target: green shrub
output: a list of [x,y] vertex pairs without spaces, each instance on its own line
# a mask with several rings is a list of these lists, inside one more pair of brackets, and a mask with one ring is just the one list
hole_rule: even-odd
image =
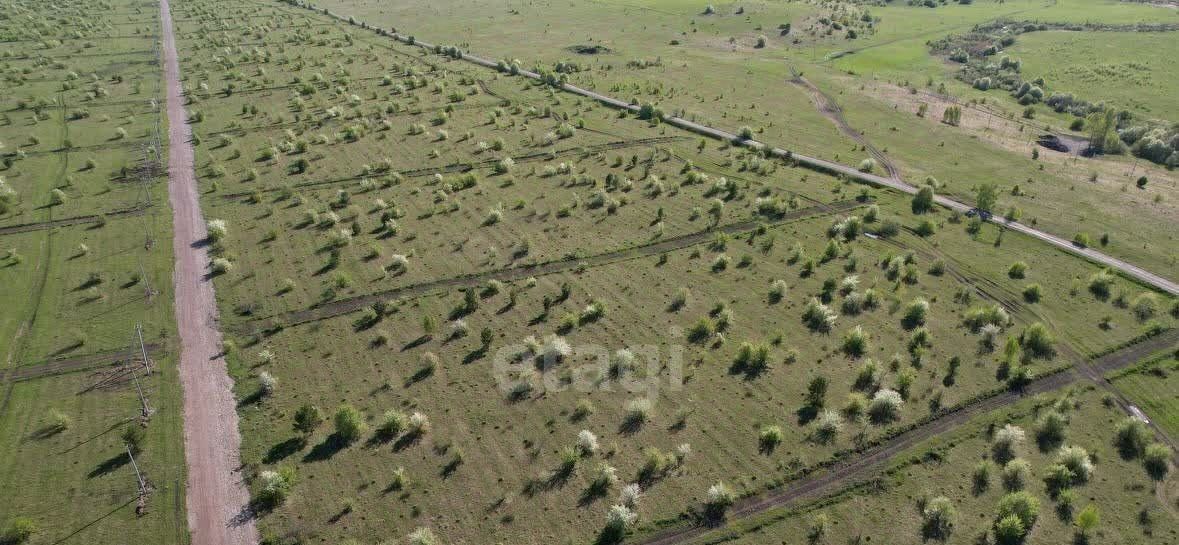
[[0,543],[15,545],[20,545],[29,541],[33,535],[37,533],[39,529],[36,523],[31,518],[25,517],[15,517],[9,524],[0,538]]
[[868,337],[860,325],[856,327],[846,333],[843,340],[842,349],[844,353],[852,357],[859,357],[864,355],[868,350]]
[[928,186],[922,186],[912,200],[911,205],[911,209],[914,214],[923,214],[928,212],[933,209],[935,198],[933,188]]
[[334,418],[335,430],[339,439],[346,443],[350,443],[356,440],[363,434],[367,427],[364,421],[364,417],[360,411],[351,405],[346,404],[340,406],[337,411]]
[[1055,352],[1054,346],[1055,340],[1043,323],[1037,322],[1027,327],[1020,336],[1020,341],[1022,348],[1034,357],[1039,357],[1044,358],[1051,357]]
[[1171,451],[1167,446],[1159,443],[1153,443],[1146,447],[1143,457],[1143,464],[1149,476],[1156,481],[1162,481],[1166,476],[1169,471],[1169,462],[1171,458]]

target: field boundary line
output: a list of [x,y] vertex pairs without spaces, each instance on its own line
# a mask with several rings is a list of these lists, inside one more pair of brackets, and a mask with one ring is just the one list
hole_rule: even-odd
[[584,267],[588,268],[604,266],[678,250],[707,242],[720,233],[731,235],[756,230],[759,226],[776,227],[788,223],[836,213],[847,212],[868,203],[851,200],[845,200],[790,211],[776,219],[757,218],[613,250],[589,256],[557,259],[550,261],[490,270],[411,284],[331,302],[317,307],[286,312],[242,324],[240,331],[246,334],[264,333],[275,329],[311,322],[342,315],[359,310],[373,303],[393,298],[419,297],[444,290],[477,286],[492,280],[511,282],[534,276],[543,276],[565,272]]

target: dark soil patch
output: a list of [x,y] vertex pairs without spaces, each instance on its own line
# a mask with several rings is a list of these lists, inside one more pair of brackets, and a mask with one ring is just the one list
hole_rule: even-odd
[[610,53],[611,51],[609,48],[601,45],[591,45],[580,44],[576,45],[573,45],[566,48],[567,50],[577,54],[586,55],[594,55]]

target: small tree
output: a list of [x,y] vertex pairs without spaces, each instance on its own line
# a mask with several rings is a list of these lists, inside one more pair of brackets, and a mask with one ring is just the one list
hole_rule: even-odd
[[1145,448],[1143,456],[1143,464],[1149,476],[1156,481],[1160,481],[1164,479],[1169,471],[1169,461],[1171,457],[1171,450],[1166,446],[1159,443],[1153,443]]
[[577,444],[579,451],[584,455],[592,455],[597,451],[599,446],[597,437],[589,430],[581,430],[578,435]]
[[598,543],[616,543],[620,541],[625,534],[628,528],[637,520],[638,516],[632,509],[624,505],[612,505],[607,514],[606,523]]
[[277,380],[269,371],[263,371],[258,375],[259,385],[259,393],[264,397],[270,396],[274,391],[277,385]]
[[843,342],[842,349],[844,353],[852,357],[859,357],[864,355],[868,350],[868,338],[862,327],[857,325],[856,327],[846,333]]
[[1004,464],[1016,457],[1018,454],[1017,450],[1023,443],[1026,435],[1023,429],[1012,424],[1008,424],[996,432],[994,438],[992,445],[992,452],[994,457],[999,463]]
[[1026,461],[1020,458],[1016,458],[1009,461],[1004,465],[1001,476],[1004,488],[1011,492],[1023,490],[1031,479],[1031,465]]
[[994,531],[996,542],[1000,545],[1016,545],[1022,542],[1025,533],[1025,529],[1019,517],[1011,515],[999,519],[995,524]]
[[986,183],[979,186],[976,192],[976,207],[980,210],[989,211],[993,211],[996,207],[998,196],[998,187],[990,183]]
[[210,242],[217,243],[222,242],[227,235],[228,229],[226,221],[222,219],[215,219],[207,221],[207,228],[208,238]]
[[72,424],[72,419],[65,413],[55,408],[49,409],[46,428],[55,433],[59,433],[68,430]]
[[932,210],[934,203],[934,192],[932,187],[928,186],[922,186],[912,200],[911,205],[912,212],[915,214],[923,214]]
[[409,545],[439,545],[440,542],[431,529],[427,527],[419,527],[406,537]]
[[255,498],[256,502],[267,508],[273,508],[285,502],[293,485],[295,476],[295,468],[288,466],[282,466],[277,471],[269,470],[259,473],[260,486]]
[[380,426],[378,428],[377,433],[384,438],[393,438],[405,431],[408,426],[408,419],[404,413],[392,409],[385,412],[382,418]]
[[923,533],[925,537],[943,540],[948,539],[953,529],[957,519],[957,512],[951,501],[942,495],[928,501],[923,510]]
[[1090,533],[1098,526],[1100,519],[1098,508],[1093,504],[1089,504],[1076,515],[1074,522],[1081,536],[1087,538]]
[[294,418],[294,429],[298,432],[304,435],[309,435],[317,429],[323,422],[324,416],[320,408],[311,404],[304,404],[297,409]]
[[1038,517],[1040,506],[1040,501],[1026,491],[1019,491],[1006,494],[999,502],[998,509],[1000,520],[1010,516],[1016,516],[1021,523],[1025,533],[1031,530]]
[[758,434],[759,444],[759,450],[768,453],[772,452],[783,440],[783,431],[779,426],[773,425],[767,425],[762,427]]
[[334,418],[335,429],[338,436],[344,443],[350,443],[356,440],[364,433],[366,426],[362,413],[354,407],[345,403],[339,407]]
[[1066,434],[1067,421],[1064,416],[1054,410],[1050,410],[1038,419],[1036,425],[1036,438],[1042,450],[1047,450],[1055,447],[1064,441]]
[[814,435],[815,440],[822,444],[828,444],[834,441],[841,431],[843,427],[843,420],[839,413],[832,410],[823,410],[816,420]]
[[735,498],[733,494],[727,486],[722,482],[717,482],[708,489],[706,498],[705,507],[706,516],[711,520],[719,520],[724,518],[725,511],[733,504]]
[[1114,443],[1122,457],[1128,460],[1142,455],[1151,439],[1151,435],[1143,422],[1133,417],[1127,417],[1116,429]]
[[15,517],[9,524],[0,538],[0,543],[15,545],[20,545],[26,543],[39,530],[36,524],[31,518],[25,517]]
[[1050,357],[1055,353],[1054,346],[1055,339],[1048,331],[1047,327],[1043,323],[1037,322],[1027,327],[1021,335],[1020,340],[1022,348],[1034,357],[1038,357],[1045,358]]
[[807,392],[805,400],[808,406],[817,408],[825,406],[825,398],[828,388],[828,381],[826,377],[819,375],[811,379],[808,385]]
[[1088,453],[1084,448],[1077,446],[1070,446],[1062,449],[1058,456],[1058,463],[1068,469],[1073,476],[1074,482],[1079,483],[1087,482],[1091,478],[1094,467]]
[[869,405],[868,410],[868,414],[874,423],[881,424],[891,422],[897,418],[903,401],[901,394],[893,390],[887,389],[882,389],[877,391]]

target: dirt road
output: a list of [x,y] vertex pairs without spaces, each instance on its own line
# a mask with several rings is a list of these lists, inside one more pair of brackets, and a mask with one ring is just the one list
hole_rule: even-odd
[[899,171],[887,156],[881,151],[872,145],[864,135],[852,127],[846,120],[841,109],[835,100],[796,72],[790,82],[806,91],[815,104],[818,111],[827,118],[845,135],[861,145],[885,171],[890,179],[901,180]]
[[239,457],[240,439],[232,385],[221,350],[221,339],[212,282],[205,274],[209,260],[205,246],[206,226],[200,210],[192,147],[180,80],[180,72],[168,0],[161,0],[162,46],[166,87],[166,102],[169,130],[169,198],[173,210],[175,266],[174,270],[175,310],[180,339],[179,367],[184,397],[184,435],[188,482],[186,498],[189,528],[193,545],[245,545],[257,543],[258,535],[248,508],[248,492],[242,480]]

